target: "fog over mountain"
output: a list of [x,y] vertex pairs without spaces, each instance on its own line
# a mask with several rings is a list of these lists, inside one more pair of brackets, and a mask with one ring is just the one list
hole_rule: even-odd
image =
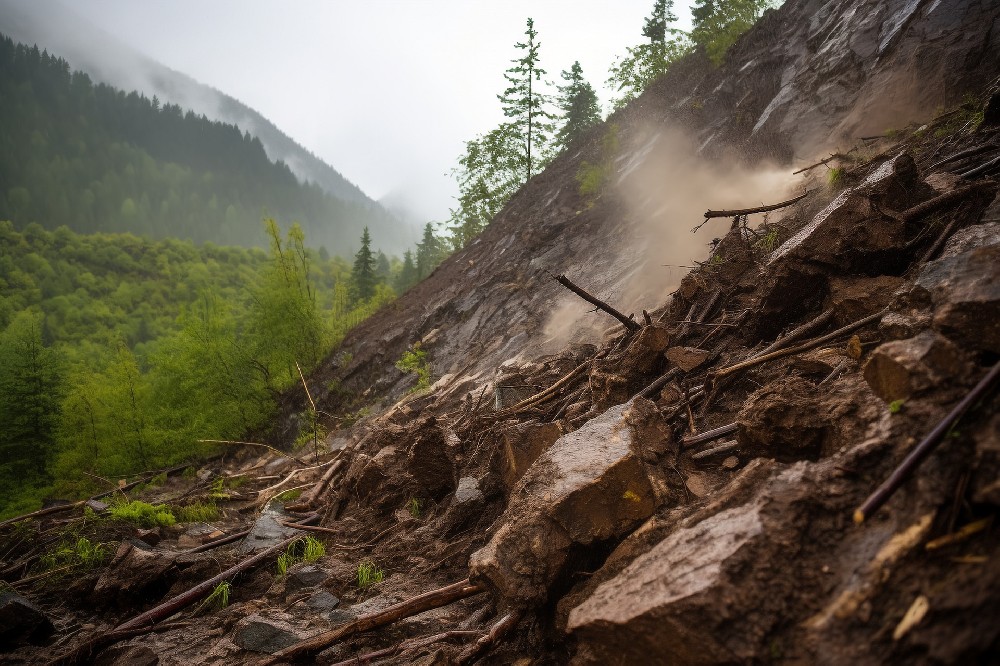
[[[300,180],[313,182],[337,198],[378,208],[379,204],[332,167],[293,140],[260,113],[227,94],[172,69],[148,57],[88,20],[73,8],[61,3],[29,3],[16,0],[0,0],[0,31],[23,43],[34,44],[68,60],[73,68],[85,71],[98,81],[108,83],[126,91],[136,90],[220,121],[237,125],[260,139],[270,159],[285,162]],[[391,244],[402,247],[417,239],[416,228]],[[53,16],[52,7],[59,8]]]

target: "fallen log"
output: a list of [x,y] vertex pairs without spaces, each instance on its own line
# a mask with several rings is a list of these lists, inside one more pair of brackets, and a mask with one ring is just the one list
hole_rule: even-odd
[[673,378],[680,374],[680,370],[675,367],[666,372],[643,389],[632,398],[640,397],[651,399]]
[[779,358],[807,351],[833,340],[879,319],[888,312],[888,307],[878,312],[861,319],[828,334],[791,348],[781,349],[768,353],[763,353],[715,372],[710,376],[713,382],[721,378],[739,371]]
[[810,194],[811,190],[792,199],[778,203],[769,205],[764,205],[756,207],[743,209],[721,210],[714,211],[709,209],[704,215],[705,219],[743,216],[756,213],[768,212],[789,206],[801,200]]
[[957,200],[961,199],[974,192],[981,190],[994,188],[995,184],[987,182],[981,182],[952,190],[908,209],[901,214],[902,221],[910,223],[936,209]]
[[500,620],[494,624],[489,633],[481,638],[474,644],[460,654],[457,660],[458,665],[467,665],[475,662],[484,654],[501,638],[509,631],[515,627],[520,619],[520,614],[512,612],[506,615]]
[[295,511],[299,511],[312,509],[317,503],[334,477],[345,465],[345,460],[340,458],[341,454],[348,447],[344,447],[338,454],[336,459],[332,463],[330,467],[317,483],[307,492],[300,497],[300,501],[294,504],[286,506],[286,510]]
[[929,166],[926,170],[929,172],[936,168],[954,161],[988,152],[995,150],[1000,149],[999,145],[987,144],[961,151],[949,157],[943,159]]
[[903,484],[909,476],[926,458],[934,450],[958,419],[989,392],[1000,378],[1000,362],[997,362],[986,375],[932,430],[906,457],[893,472],[865,501],[854,513],[853,517],[855,524],[860,524],[886,503]]
[[1000,166],[1000,155],[978,166],[958,175],[963,178],[968,179],[989,172],[994,168]]
[[753,356],[751,358],[768,354],[786,347],[790,343],[802,337],[824,325],[832,318],[834,314],[833,310],[827,310],[808,322],[804,323]]
[[[207,551],[239,540],[249,534],[252,530],[246,529],[214,540],[188,550],[183,552],[190,554],[194,554]],[[319,518],[319,514],[312,514],[312,515],[304,517],[294,522],[281,522],[283,526],[301,529],[306,529],[310,523],[316,522]]]
[[564,275],[553,276],[555,280],[568,289],[599,309],[619,320],[629,332],[637,332],[641,327],[637,322],[623,314],[605,302],[599,299],[575,284]]
[[483,632],[471,630],[452,630],[433,635],[428,637],[411,639],[400,643],[396,646],[379,650],[334,663],[329,666],[355,666],[400,655],[406,652],[422,648],[440,642],[456,638],[465,638],[473,636],[478,636]]
[[715,440],[733,432],[737,429],[737,423],[733,423],[716,428],[697,435],[693,435],[683,438],[681,442],[683,447],[691,446]]
[[339,640],[436,608],[441,607],[485,591],[484,587],[472,583],[467,579],[459,582],[425,593],[356,619],[329,631],[324,632],[278,652],[272,657],[259,662],[258,666],[267,666],[287,661],[294,661],[308,659],[323,651]]
[[572,370],[550,387],[511,406],[502,410],[501,414],[507,415],[539,403],[555,394],[560,389],[573,379],[590,365],[589,359]]

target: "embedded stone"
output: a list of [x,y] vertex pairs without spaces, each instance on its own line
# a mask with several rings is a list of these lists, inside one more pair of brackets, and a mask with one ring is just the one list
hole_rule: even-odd
[[906,399],[925,391],[939,386],[953,377],[965,377],[971,368],[959,349],[947,339],[932,331],[925,331],[912,338],[884,343],[872,352],[864,367],[863,374],[872,391],[886,402]]

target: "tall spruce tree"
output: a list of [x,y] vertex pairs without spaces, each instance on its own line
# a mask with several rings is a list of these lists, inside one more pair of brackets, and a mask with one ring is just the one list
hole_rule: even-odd
[[361,240],[361,247],[355,256],[352,272],[352,277],[355,299],[359,301],[366,301],[372,298],[375,294],[378,278],[376,273],[377,265],[377,260],[371,249],[371,240],[368,227],[365,226]]
[[443,257],[443,242],[435,235],[432,223],[428,222],[425,226],[422,240],[417,246],[416,272],[418,281],[427,277],[441,261]]
[[666,72],[670,65],[686,53],[690,48],[690,43],[684,32],[669,25],[678,19],[673,12],[673,0],[656,0],[651,15],[645,19],[642,34],[648,41],[627,49],[627,56],[620,59],[612,66],[607,85],[618,92],[619,96],[612,102],[615,109],[620,108],[640,94],[648,84]]
[[515,43],[515,47],[523,52],[521,56],[510,61],[515,65],[504,72],[510,86],[497,98],[502,102],[504,115],[512,120],[520,139],[521,146],[518,157],[524,172],[524,182],[530,179],[533,172],[544,163],[546,146],[552,130],[552,115],[545,109],[548,99],[542,90],[542,77],[547,72],[539,66],[539,44],[532,17],[528,18],[525,34],[528,41]]
[[408,250],[404,252],[402,265],[394,283],[394,287],[397,293],[401,294],[417,283],[417,269],[413,259],[413,255],[412,251]]
[[601,115],[597,95],[590,83],[584,79],[579,61],[575,61],[569,71],[564,71],[560,74],[566,85],[557,87],[559,92],[558,105],[561,112],[559,129],[555,137],[556,144],[561,149],[565,148],[584,132],[601,121]]

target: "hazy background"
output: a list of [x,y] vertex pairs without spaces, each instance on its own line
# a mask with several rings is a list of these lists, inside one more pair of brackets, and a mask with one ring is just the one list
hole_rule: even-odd
[[[287,134],[334,167],[373,198],[405,206],[424,219],[445,220],[456,190],[448,173],[463,150],[463,142],[503,121],[497,96],[505,87],[504,71],[519,53],[513,45],[523,37],[526,17],[531,16],[539,33],[541,62],[550,80],[561,84],[560,73],[578,59],[606,109],[611,93],[603,87],[610,64],[630,46],[642,42],[642,23],[653,7],[653,0],[535,0],[474,1],[468,0],[368,0],[364,2],[248,0],[85,0],[60,3],[54,0],[14,0],[41,14],[55,34],[73,34],[82,17],[154,59],[234,97],[261,112]],[[678,26],[690,27],[689,2],[677,2]],[[58,54],[57,43],[46,45]]]

